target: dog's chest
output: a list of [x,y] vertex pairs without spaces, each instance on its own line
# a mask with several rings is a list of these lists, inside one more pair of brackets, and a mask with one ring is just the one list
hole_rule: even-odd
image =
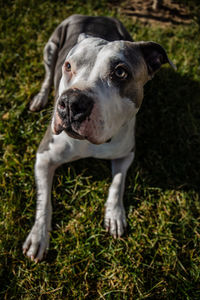
[[93,158],[108,159],[115,159],[120,158],[125,156],[132,151],[135,146],[135,125],[136,117],[135,117],[126,124],[120,129],[120,130],[117,135],[112,138],[110,142],[99,145],[95,145],[90,143],[87,150],[88,152],[88,156],[95,157]]

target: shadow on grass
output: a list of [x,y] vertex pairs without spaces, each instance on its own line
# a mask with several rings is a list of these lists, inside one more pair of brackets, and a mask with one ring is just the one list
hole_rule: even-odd
[[[148,83],[145,87],[145,95],[142,106],[137,116],[136,137],[136,156],[127,176],[131,179],[139,171],[141,179],[149,186],[165,189],[187,190],[192,189],[199,192],[200,149],[200,139],[199,135],[200,129],[200,83],[193,80],[186,76],[182,76],[172,70],[167,68],[160,71],[153,80]],[[86,176],[91,176],[96,180],[104,179],[106,175],[111,177],[110,166],[110,162],[104,162],[93,159],[87,159],[72,163],[78,174],[78,170],[86,169]]]
[[159,187],[163,189],[177,189],[186,190],[191,189],[199,191],[200,150],[200,138],[199,134],[200,126],[199,122],[200,118],[200,83],[192,80],[188,76],[183,76],[169,69],[162,69],[158,76],[153,81],[148,83],[145,90],[145,97],[142,108],[138,116],[137,121],[136,138],[137,142],[136,149],[136,168],[141,171],[147,183],[152,186]]

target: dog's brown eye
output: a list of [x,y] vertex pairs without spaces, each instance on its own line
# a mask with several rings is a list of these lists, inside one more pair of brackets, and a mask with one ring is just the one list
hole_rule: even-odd
[[66,62],[65,65],[65,70],[68,72],[72,71],[71,70],[71,64],[68,62]]
[[126,79],[128,76],[128,72],[122,67],[120,66],[116,68],[115,71],[115,75],[120,79]]

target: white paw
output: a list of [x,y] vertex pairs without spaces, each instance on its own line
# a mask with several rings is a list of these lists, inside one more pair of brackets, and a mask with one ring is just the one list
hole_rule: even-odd
[[105,227],[108,232],[115,238],[120,237],[124,234],[125,228],[126,230],[127,224],[126,219],[125,212],[124,208],[120,206],[116,206],[114,207],[110,205],[107,205],[106,208],[104,220]]
[[49,236],[50,238],[49,232],[46,227],[45,225],[40,225],[42,224],[35,223],[32,229],[23,245],[23,253],[36,262],[41,261],[45,254],[46,254],[49,244]]
[[32,111],[38,111],[42,109],[47,103],[48,99],[48,94],[44,92],[39,92],[33,99],[30,104],[29,109]]

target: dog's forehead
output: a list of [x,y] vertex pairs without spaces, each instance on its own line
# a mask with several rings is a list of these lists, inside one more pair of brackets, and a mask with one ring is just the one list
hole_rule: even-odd
[[115,42],[111,42],[104,46],[98,54],[97,60],[98,59],[102,60],[102,58],[103,58],[105,62],[111,61],[110,62],[114,61],[125,60],[126,60],[126,58],[124,54],[125,52],[125,46],[124,41],[113,41]]
[[94,60],[99,52],[108,42],[108,41],[98,38],[86,38],[74,46],[68,54],[66,59],[70,59],[77,63],[79,63],[79,62],[83,64],[88,62]]
[[86,38],[80,42],[74,47],[72,49],[69,53],[67,57],[67,59],[71,59],[76,65],[78,69],[78,67],[83,67],[88,65],[93,66],[97,63],[99,62],[104,64],[108,66],[110,61],[111,62],[114,60],[124,60],[126,59],[124,55],[125,47],[124,41],[117,41],[111,42],[98,38]]

